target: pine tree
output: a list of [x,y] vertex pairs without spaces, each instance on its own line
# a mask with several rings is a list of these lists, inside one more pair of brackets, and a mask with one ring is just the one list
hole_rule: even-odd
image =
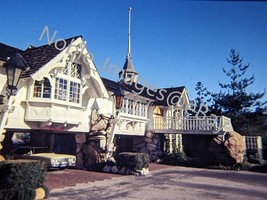
[[211,100],[212,99],[207,97],[210,96],[210,92],[208,91],[207,87],[206,87],[201,83],[203,82],[198,81],[196,84],[195,91],[196,89],[197,97],[195,99],[195,110],[199,110],[201,106],[201,104],[202,104],[206,105],[207,103],[211,101]]
[[235,49],[232,48],[229,53],[229,57],[227,60],[228,64],[230,65],[228,69],[224,68],[223,69],[224,74],[231,80],[227,83],[223,83],[219,82],[221,89],[219,93],[213,93],[209,92],[207,88],[203,86],[201,82],[196,83],[196,88],[197,96],[196,101],[196,105],[206,97],[204,94],[211,97],[204,103],[209,103],[210,113],[218,115],[224,115],[231,118],[231,120],[234,130],[243,135],[258,135],[262,136],[262,140],[264,151],[265,160],[267,157],[267,101],[263,102],[261,100],[264,95],[265,95],[265,91],[257,93],[248,92],[248,87],[254,83],[255,79],[254,75],[248,78],[245,77],[247,69],[251,66],[248,64],[243,66],[243,60]]
[[266,102],[263,103],[259,100],[264,96],[265,92],[259,93],[248,93],[247,87],[253,84],[255,80],[254,75],[248,78],[244,77],[247,70],[250,64],[244,65],[242,64],[243,59],[239,57],[239,53],[232,48],[229,55],[231,57],[226,61],[230,64],[230,68],[228,70],[223,67],[223,71],[230,80],[230,83],[223,83],[219,82],[219,84],[222,89],[219,93],[215,93],[211,94],[213,102],[212,109],[216,114],[220,114],[227,115],[230,117],[236,117],[244,113],[250,113],[256,110],[260,110],[262,111],[266,109]]

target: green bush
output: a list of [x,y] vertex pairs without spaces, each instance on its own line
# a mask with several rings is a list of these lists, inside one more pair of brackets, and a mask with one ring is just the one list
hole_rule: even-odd
[[162,162],[163,164],[174,165],[182,165],[186,164],[190,162],[190,158],[186,156],[185,152],[183,151],[179,152],[176,152],[171,154],[167,154],[163,155],[163,159]]
[[46,168],[43,163],[38,161],[20,160],[9,160],[0,162],[0,200],[31,200],[35,198],[35,189],[41,187],[45,188],[44,184],[46,172]]
[[128,168],[132,170],[140,170],[143,168],[148,168],[149,166],[149,156],[145,153],[137,153],[123,152],[116,155],[115,159],[118,167],[119,166],[121,168],[123,167]]

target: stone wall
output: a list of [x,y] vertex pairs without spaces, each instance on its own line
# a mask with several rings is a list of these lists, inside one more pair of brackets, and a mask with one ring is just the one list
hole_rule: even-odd
[[183,151],[182,134],[155,134],[149,131],[147,131],[144,137],[134,137],[133,140],[133,151],[136,152],[147,153],[149,156],[151,162],[155,162],[160,161],[161,157],[162,158],[163,154],[167,154],[172,153],[179,152]]
[[[75,139],[77,144],[76,153],[76,168],[78,169],[82,169],[91,170],[95,165],[95,164],[99,163],[105,159],[105,147],[106,141],[105,136],[99,132],[98,132],[93,135],[91,135],[84,133],[77,133]],[[101,145],[101,143],[104,143],[104,146]]]
[[108,121],[112,118],[102,115],[98,114],[97,110],[93,110],[92,113],[91,119],[91,123],[92,127],[89,133],[78,133],[75,135],[76,145],[77,143],[76,150],[76,168],[81,169],[92,170],[96,164],[97,164],[105,160],[105,158],[107,151],[107,142],[110,136],[110,134],[112,126]]
[[159,160],[160,160],[161,156],[163,155],[161,141],[160,136],[157,134],[153,134],[152,132],[148,131],[147,133],[146,131],[145,137],[134,137],[133,140],[133,151],[136,152],[147,153],[149,156],[151,162],[155,162]]

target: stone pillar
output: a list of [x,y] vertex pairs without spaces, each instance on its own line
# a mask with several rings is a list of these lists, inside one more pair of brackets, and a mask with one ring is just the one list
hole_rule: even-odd
[[163,154],[161,147],[161,140],[159,136],[159,135],[151,133],[153,132],[148,131],[147,133],[146,131],[145,137],[134,137],[133,140],[133,150],[136,152],[147,153],[149,156],[151,162],[155,162],[159,160]]
[[84,163],[84,167],[88,170],[92,170],[93,168],[96,164],[101,162],[105,158],[104,154],[101,154],[101,150],[100,150],[98,142],[93,140],[89,140],[84,146],[83,144]]
[[84,133],[78,133],[76,134],[75,134],[76,148],[76,168],[79,169],[83,169],[84,167],[84,155],[82,149],[83,151],[83,146],[85,145],[86,141],[86,134]]

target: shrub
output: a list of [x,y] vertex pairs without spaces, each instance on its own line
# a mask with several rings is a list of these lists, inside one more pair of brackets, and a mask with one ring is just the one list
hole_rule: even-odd
[[187,157],[184,151],[178,151],[180,152],[170,153],[172,154],[167,154],[163,155],[163,161],[162,159],[163,164],[176,165],[182,165],[187,163],[190,162],[190,158]]
[[35,189],[40,188],[40,187],[45,188],[44,184],[46,171],[44,164],[38,161],[22,160],[8,160],[6,161],[0,162],[0,199],[5,200],[31,200],[35,198]]
[[123,152],[116,155],[115,159],[118,166],[121,168],[123,167],[128,168],[132,170],[140,170],[144,168],[148,168],[149,166],[149,156],[145,153],[137,153]]

